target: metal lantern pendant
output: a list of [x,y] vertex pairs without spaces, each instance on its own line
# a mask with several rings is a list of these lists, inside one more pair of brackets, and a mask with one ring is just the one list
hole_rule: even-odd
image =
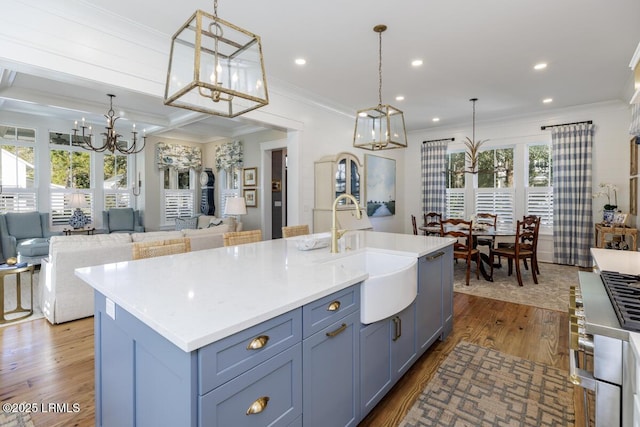
[[164,99],[164,104],[196,111],[231,118],[269,104],[260,37],[217,17],[217,0],[214,4],[214,16],[198,9],[172,38],[170,57]]
[[384,25],[377,25],[372,29],[379,34],[379,89],[378,96],[379,104],[375,107],[368,108],[357,112],[353,143],[354,147],[375,151],[407,147],[407,139],[403,112],[395,107],[382,103],[382,33],[388,28]]

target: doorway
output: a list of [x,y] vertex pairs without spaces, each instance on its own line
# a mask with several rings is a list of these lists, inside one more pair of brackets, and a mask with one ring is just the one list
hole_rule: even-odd
[[271,150],[271,217],[272,239],[277,239],[282,238],[282,227],[287,224],[287,162],[287,149]]

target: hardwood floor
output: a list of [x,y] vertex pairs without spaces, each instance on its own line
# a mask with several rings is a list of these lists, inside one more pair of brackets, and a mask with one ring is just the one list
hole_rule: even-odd
[[[43,319],[0,328],[0,347],[2,351],[0,370],[0,402],[34,402],[38,404],[62,403],[79,404],[79,411],[73,412],[72,406],[67,413],[39,412],[32,415],[36,426],[94,426],[93,318],[88,318],[64,324],[53,326]],[[359,425],[364,427],[397,426],[432,376],[441,362],[459,341],[463,340],[517,356],[568,370],[568,313],[559,312],[456,293],[454,300],[454,330],[446,341],[436,343],[424,354],[381,402]]]

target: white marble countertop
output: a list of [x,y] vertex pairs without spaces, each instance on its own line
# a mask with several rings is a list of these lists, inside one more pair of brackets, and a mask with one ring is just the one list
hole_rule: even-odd
[[591,248],[591,252],[594,258],[595,263],[600,271],[610,271],[627,274],[631,274],[640,275],[640,252],[634,251],[626,251],[607,249],[595,248]]
[[191,252],[183,254],[75,269],[76,275],[123,309],[130,313],[184,351],[192,351],[230,335],[357,283],[369,277],[364,269],[347,269],[334,266],[330,261],[364,249],[414,257],[419,257],[450,245],[453,240],[437,237],[363,231],[350,231],[343,238],[348,251],[332,255],[327,248],[305,251],[298,250],[294,238],[266,241],[258,243]]

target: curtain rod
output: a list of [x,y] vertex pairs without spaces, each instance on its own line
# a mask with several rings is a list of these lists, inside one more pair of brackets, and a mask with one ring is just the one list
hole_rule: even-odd
[[423,141],[423,145],[425,143],[435,142],[446,141],[455,141],[455,138],[445,138],[443,139],[438,139]]
[[589,121],[585,121],[568,123],[553,125],[541,126],[541,130],[546,130],[547,128],[565,126],[569,125],[582,124],[591,124],[594,122],[591,120],[587,120]]

